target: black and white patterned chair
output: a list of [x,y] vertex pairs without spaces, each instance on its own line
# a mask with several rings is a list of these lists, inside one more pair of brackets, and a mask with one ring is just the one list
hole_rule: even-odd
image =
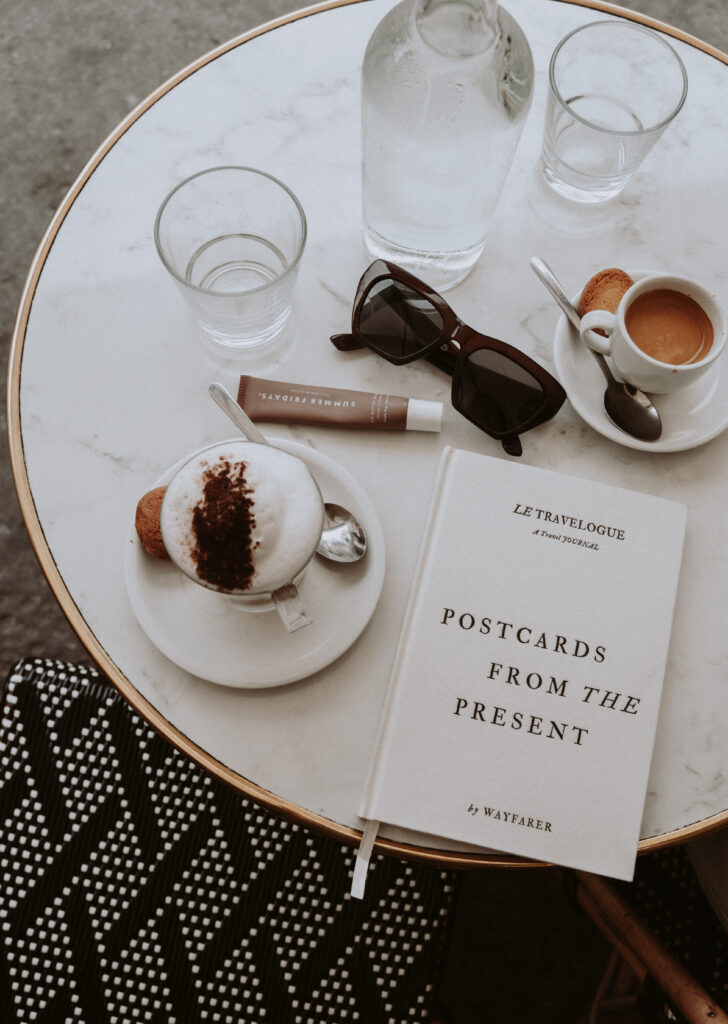
[[0,727],[0,1023],[5,1024],[196,1024],[203,1021],[219,1024],[399,1024],[430,1019],[457,876],[428,865],[374,856],[364,902],[348,896],[355,850],[274,815],[206,773],[154,732],[95,669],[39,659],[18,662],[4,686]]

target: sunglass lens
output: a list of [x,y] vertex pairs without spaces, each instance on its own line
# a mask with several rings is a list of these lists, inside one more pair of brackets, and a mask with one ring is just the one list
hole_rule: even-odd
[[442,316],[437,309],[428,299],[406,285],[388,278],[376,282],[367,292],[359,314],[357,326],[370,348],[384,356],[399,359],[418,354],[441,337],[443,326]]
[[478,349],[465,359],[460,372],[458,394],[456,399],[462,411],[486,430],[496,434],[517,430],[532,418],[544,405],[545,395],[541,384],[530,372],[500,353],[487,349]]

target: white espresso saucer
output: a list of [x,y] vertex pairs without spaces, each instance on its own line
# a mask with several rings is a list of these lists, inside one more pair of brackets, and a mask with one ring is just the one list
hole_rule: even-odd
[[[348,565],[326,562],[316,555],[307,568],[298,589],[313,623],[289,635],[274,609],[263,613],[243,610],[228,598],[191,581],[170,562],[149,557],[142,548],[132,521],[125,553],[125,577],[129,600],[140,625],[154,645],[175,664],[196,676],[218,684],[241,688],[264,688],[290,683],[319,671],[344,653],[364,630],[378,602],[383,583],[385,563],[384,538],[376,511],[363,489],[339,464],[311,447],[279,438],[270,442],[305,461],[326,499],[348,507],[361,521],[369,543],[363,560]],[[162,486],[170,480],[183,459],[150,486]]]
[[[554,359],[557,376],[563,386],[574,409],[586,422],[605,437],[633,449],[656,452],[672,452],[690,449],[711,440],[728,427],[728,366],[725,352],[700,379],[672,395],[654,395],[653,400],[662,420],[663,428],[661,437],[656,442],[647,442],[634,438],[614,425],[604,409],[603,399],[606,382],[598,364],[573,327],[562,314],[557,325],[554,338]],[[633,280],[638,281],[650,271],[629,271]],[[580,292],[572,299],[578,310]]]

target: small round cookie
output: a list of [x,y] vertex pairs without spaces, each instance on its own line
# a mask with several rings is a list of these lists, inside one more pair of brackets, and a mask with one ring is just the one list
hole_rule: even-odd
[[598,309],[615,313],[623,295],[634,283],[633,279],[623,270],[616,268],[608,268],[600,271],[591,277],[582,290],[579,312],[583,317],[587,312]]
[[162,501],[167,488],[164,486],[155,488],[144,494],[137,504],[135,519],[135,527],[144,550],[153,557],[165,559],[169,557],[161,535],[160,522],[160,516]]

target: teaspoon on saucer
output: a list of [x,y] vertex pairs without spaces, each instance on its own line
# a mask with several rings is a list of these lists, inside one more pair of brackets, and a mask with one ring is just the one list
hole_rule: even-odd
[[359,560],[365,554],[367,545],[366,536],[361,525],[349,510],[335,503],[325,502],[325,526],[317,549],[317,553],[328,559],[339,562],[351,562]]
[[[604,407],[612,422],[619,428],[634,437],[644,441],[656,441],[662,434],[662,425],[658,411],[645,393],[625,382],[617,380],[611,372],[604,356],[589,348],[598,363],[608,383],[604,394]],[[579,330],[581,318],[576,308],[551,270],[543,260],[534,256],[530,262],[532,269],[549,291],[570,322]]]
[[[362,526],[348,509],[334,503],[324,502],[325,522],[320,541],[316,550],[319,555],[332,561],[343,563],[359,561],[365,553],[367,545],[366,536]],[[251,442],[265,444],[269,444],[267,439],[223,385],[214,381],[209,387],[209,392],[212,398]]]

